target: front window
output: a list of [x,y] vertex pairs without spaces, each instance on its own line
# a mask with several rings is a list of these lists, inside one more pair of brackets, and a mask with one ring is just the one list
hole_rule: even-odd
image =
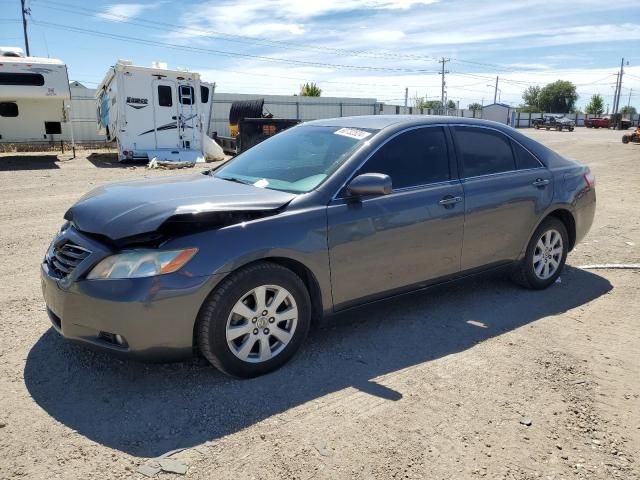
[[312,126],[306,125],[292,128],[279,133],[239,155],[231,162],[217,171],[215,177],[254,185],[259,187],[298,193],[308,192],[316,188],[338,168],[338,167],[378,130],[321,126]]

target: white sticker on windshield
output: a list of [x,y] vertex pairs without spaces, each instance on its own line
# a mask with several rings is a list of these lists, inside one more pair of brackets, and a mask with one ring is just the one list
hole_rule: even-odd
[[359,140],[363,139],[371,135],[372,133],[361,130],[353,128],[346,128],[346,127],[338,130],[333,133],[340,135]]
[[261,180],[257,180],[253,185],[256,187],[261,188],[266,188],[269,184],[268,180],[264,179],[259,179]]

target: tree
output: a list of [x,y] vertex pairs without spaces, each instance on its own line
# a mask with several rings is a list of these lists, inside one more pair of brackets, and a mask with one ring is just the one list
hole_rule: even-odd
[[523,92],[522,97],[525,103],[523,107],[524,108],[528,107],[534,110],[540,110],[539,105],[539,100],[541,89],[539,86],[530,86]]
[[435,110],[442,110],[442,103],[438,100],[428,100],[425,98],[418,97],[416,96],[414,100],[414,104],[416,108],[428,109]]
[[447,104],[447,108],[450,109],[457,109],[457,103],[452,100],[448,100]]
[[556,113],[568,113],[573,111],[578,96],[575,85],[568,81],[559,80],[549,84],[542,88],[538,96],[538,105],[542,111]]
[[623,115],[627,115],[631,117],[635,115],[636,115],[637,111],[635,107],[633,106],[624,106],[620,111]]
[[304,83],[306,84],[301,85],[300,90],[300,95],[302,96],[317,97],[321,97],[322,90],[314,82]]
[[588,114],[594,114],[601,115],[604,111],[604,102],[603,98],[600,94],[596,94],[591,97],[590,103],[586,106],[585,111]]
[[482,110],[483,106],[479,103],[475,102],[473,103],[468,105],[468,109],[474,111],[478,111]]

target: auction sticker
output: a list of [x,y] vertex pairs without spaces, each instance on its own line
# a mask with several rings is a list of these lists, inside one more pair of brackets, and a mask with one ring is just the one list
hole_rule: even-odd
[[353,128],[342,128],[334,132],[335,134],[352,138],[359,140],[363,139],[371,135],[372,133],[361,130]]

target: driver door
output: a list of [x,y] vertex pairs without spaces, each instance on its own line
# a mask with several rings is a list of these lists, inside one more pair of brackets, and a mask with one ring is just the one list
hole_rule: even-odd
[[337,310],[344,308],[364,300],[382,297],[394,292],[428,283],[432,279],[460,272],[464,216],[464,198],[462,186],[456,177],[451,144],[443,126],[429,126],[406,131],[392,138],[374,153],[356,173],[382,173],[391,176],[393,190],[392,194],[355,200],[344,198],[339,194],[328,207],[328,236],[333,300]]

